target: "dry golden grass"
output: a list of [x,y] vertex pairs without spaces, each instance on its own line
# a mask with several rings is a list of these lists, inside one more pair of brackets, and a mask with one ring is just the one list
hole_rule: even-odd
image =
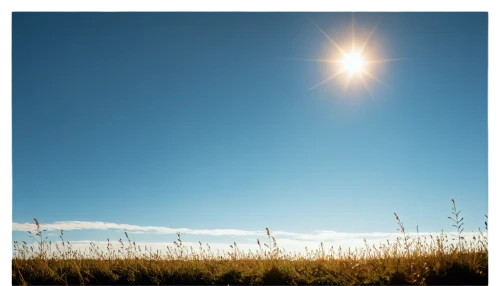
[[463,220],[452,199],[454,225],[457,229],[457,240],[453,243],[449,243],[447,235],[443,233],[436,237],[419,235],[415,237],[408,236],[399,216],[395,213],[401,236],[394,242],[387,241],[383,244],[345,250],[324,249],[322,243],[320,248],[303,254],[289,254],[279,248],[276,240],[267,227],[268,244],[257,241],[259,248],[256,252],[240,250],[235,242],[230,252],[222,255],[201,244],[198,250],[184,246],[180,234],[172,247],[168,247],[164,252],[154,252],[146,247],[142,248],[131,241],[125,231],[127,242],[120,241],[120,247],[115,250],[109,242],[106,251],[100,249],[93,243],[83,252],[74,250],[69,242],[64,241],[62,230],[60,235],[61,242],[53,244],[44,240],[39,222],[35,219],[37,230],[33,235],[36,242],[30,245],[25,242],[14,242],[14,250],[12,262],[12,284],[17,285],[87,285],[95,284],[110,285],[215,284],[281,284],[386,285],[416,284],[425,285],[466,285],[488,285],[488,237],[480,230],[469,242],[462,235]]

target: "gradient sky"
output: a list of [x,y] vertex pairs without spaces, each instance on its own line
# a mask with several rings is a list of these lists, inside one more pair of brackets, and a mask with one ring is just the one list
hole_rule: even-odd
[[[484,215],[488,213],[487,94],[488,50],[488,13],[355,13],[356,41],[362,42],[378,22],[378,27],[367,46],[372,58],[406,58],[402,60],[377,65],[375,75],[390,87],[368,80],[372,97],[359,81],[352,80],[346,89],[341,79],[310,89],[333,73],[330,64],[293,59],[338,57],[338,51],[315,27],[314,22],[343,47],[350,43],[352,13],[13,13],[12,43],[13,107],[13,223],[32,223],[35,216],[42,224],[63,221],[106,222],[145,226],[198,229],[272,230],[306,233],[322,230],[351,233],[395,232],[397,226],[393,212],[397,212],[408,230],[426,232],[454,230],[449,219],[452,197],[465,217],[465,231],[475,231],[484,225]],[[74,240],[104,240],[111,235],[94,229],[68,234]],[[137,234],[137,241],[175,240],[175,235]],[[13,231],[14,240],[26,237],[25,232]]]

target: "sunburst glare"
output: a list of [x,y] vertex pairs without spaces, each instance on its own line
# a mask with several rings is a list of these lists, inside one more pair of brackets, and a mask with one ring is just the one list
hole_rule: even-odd
[[311,61],[329,64],[330,65],[335,64],[336,70],[324,80],[323,80],[310,88],[313,89],[325,84],[343,74],[347,75],[343,82],[345,87],[352,83],[353,76],[356,76],[356,82],[363,85],[366,90],[373,99],[373,95],[371,91],[368,87],[367,79],[370,79],[389,88],[391,87],[385,83],[374,75],[369,69],[368,67],[372,65],[403,60],[405,58],[387,58],[377,59],[369,58],[365,51],[370,41],[378,26],[378,22],[361,44],[357,46],[355,38],[356,33],[355,30],[354,16],[352,17],[351,36],[350,42],[351,46],[350,50],[342,47],[319,26],[314,22],[311,21],[313,24],[321,33],[333,46],[336,52],[336,56],[331,58],[294,58],[300,60]]

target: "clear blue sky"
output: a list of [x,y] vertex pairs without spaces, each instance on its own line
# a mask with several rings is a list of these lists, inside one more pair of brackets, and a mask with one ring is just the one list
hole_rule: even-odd
[[[463,211],[466,231],[475,231],[484,225],[484,215],[488,212],[487,129],[488,13],[355,13],[356,33],[360,42],[375,25],[379,24],[369,43],[373,57],[407,59],[378,65],[376,76],[392,88],[368,81],[374,100],[360,82],[351,82],[346,91],[341,81],[333,80],[315,89],[310,88],[328,77],[329,65],[324,63],[294,60],[289,58],[325,58],[338,54],[334,46],[318,31],[313,22],[341,44],[349,39],[352,13],[13,13],[13,32],[13,223],[32,222],[34,216],[44,223],[60,221],[93,221],[199,229],[228,228],[251,230],[269,229],[307,233],[316,230],[333,230],[343,232],[393,232],[397,228],[393,213],[397,211],[408,229],[426,231],[454,230],[449,219],[452,197]],[[82,236],[94,238],[90,230]]]

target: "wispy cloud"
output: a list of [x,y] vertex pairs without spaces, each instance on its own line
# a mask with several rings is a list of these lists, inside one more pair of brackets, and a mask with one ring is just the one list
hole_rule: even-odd
[[[145,233],[156,234],[174,234],[178,233],[191,235],[210,236],[239,236],[256,238],[266,236],[266,232],[264,231],[233,229],[201,229],[179,228],[172,228],[156,226],[142,226],[127,224],[122,224],[107,222],[73,221],[64,221],[46,224],[42,224],[42,229],[49,231],[58,231],[62,230],[66,231],[77,230],[122,230],[130,233],[141,234]],[[321,242],[334,241],[361,240],[365,239],[370,240],[379,240],[394,239],[401,234],[394,232],[380,232],[350,233],[325,230],[317,230],[310,233],[301,233],[281,231],[272,231],[272,235],[282,240],[289,239],[298,242],[313,242],[317,243]],[[13,231],[35,231],[36,225],[32,223],[13,223]],[[415,233],[407,233],[411,236],[418,235]],[[427,233],[436,236],[440,233]],[[453,232],[448,234],[453,237]]]
[[[66,231],[73,230],[122,230],[139,233],[175,234],[178,233],[196,235],[221,236],[256,236],[265,235],[265,231],[251,231],[235,229],[200,229],[178,228],[173,228],[153,226],[142,226],[126,224],[121,224],[106,222],[74,221],[63,221],[61,222],[57,222],[41,225],[42,229],[49,231],[57,231],[62,230]],[[32,223],[13,223],[13,231],[32,231],[36,230],[36,225]]]

